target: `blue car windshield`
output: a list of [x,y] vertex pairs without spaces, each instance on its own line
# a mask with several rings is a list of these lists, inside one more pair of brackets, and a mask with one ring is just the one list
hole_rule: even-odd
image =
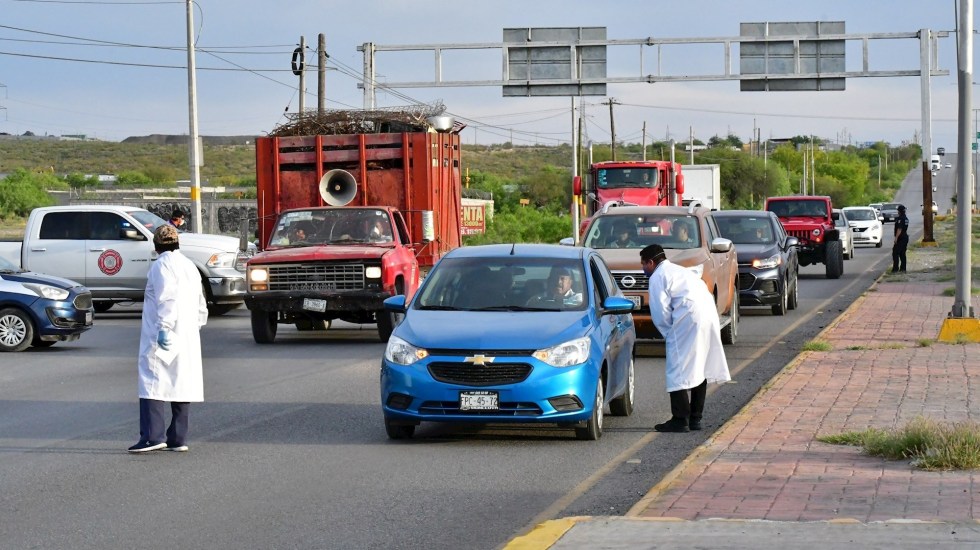
[[428,276],[413,307],[417,309],[483,311],[551,311],[584,310],[589,304],[588,292],[584,290],[586,283],[581,261],[549,258],[502,257],[482,257],[478,258],[447,258],[440,262]]

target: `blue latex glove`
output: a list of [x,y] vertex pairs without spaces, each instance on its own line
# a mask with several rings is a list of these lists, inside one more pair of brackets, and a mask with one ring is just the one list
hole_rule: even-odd
[[157,343],[160,348],[164,350],[169,350],[173,342],[173,332],[166,330],[161,330],[158,332]]

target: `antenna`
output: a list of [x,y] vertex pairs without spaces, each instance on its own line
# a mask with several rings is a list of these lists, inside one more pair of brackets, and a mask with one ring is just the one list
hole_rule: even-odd
[[512,248],[510,254],[511,256],[515,255],[516,243],[514,243],[512,244]]

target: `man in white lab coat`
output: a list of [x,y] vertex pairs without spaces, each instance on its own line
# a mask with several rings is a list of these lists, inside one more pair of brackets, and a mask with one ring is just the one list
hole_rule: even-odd
[[690,430],[700,430],[708,382],[721,383],[731,380],[720,336],[720,323],[713,297],[700,277],[690,270],[668,261],[661,245],[653,244],[641,250],[641,262],[644,272],[649,278],[649,302],[652,321],[665,339],[666,355],[666,388],[670,396],[672,417],[669,421],[654,426],[656,430],[662,432],[686,432]]
[[[200,276],[194,264],[179,251],[179,238],[177,229],[171,225],[163,225],[156,230],[153,240],[158,256],[149,270],[143,307],[139,357],[138,361],[140,413],[140,441],[127,450],[134,453],[164,449],[176,451],[187,451],[186,439],[188,423],[189,402],[203,402],[203,380],[200,329],[207,321],[207,310]],[[172,415],[170,427],[165,430],[165,405],[169,401]]]

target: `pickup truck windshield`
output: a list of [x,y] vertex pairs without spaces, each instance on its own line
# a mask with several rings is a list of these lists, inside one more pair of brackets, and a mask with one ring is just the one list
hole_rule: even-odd
[[281,216],[270,241],[270,246],[279,247],[355,243],[393,243],[391,220],[386,211],[377,209],[349,208],[337,208],[335,209],[316,209],[288,211]]
[[641,249],[650,244],[659,244],[666,249],[687,249],[700,247],[701,240],[698,219],[694,216],[666,214],[645,214],[643,215],[610,215],[598,217],[590,227],[585,242],[585,246],[597,249],[624,248],[631,249]]

